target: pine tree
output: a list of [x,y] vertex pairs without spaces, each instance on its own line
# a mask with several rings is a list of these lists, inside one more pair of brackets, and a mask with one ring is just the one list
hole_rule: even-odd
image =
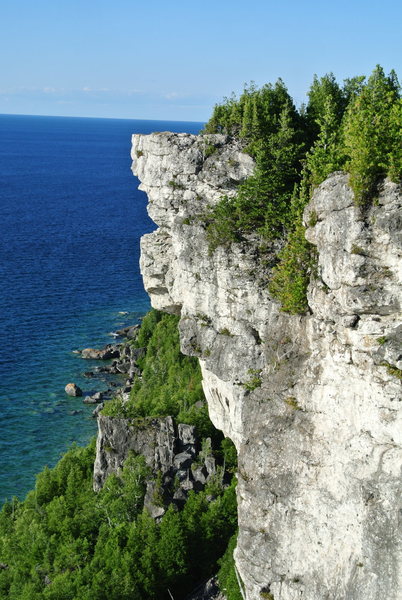
[[400,111],[397,107],[399,103],[399,86],[395,74],[386,77],[382,68],[378,65],[371,75],[359,96],[349,105],[345,119],[344,138],[345,151],[348,157],[347,168],[350,173],[350,183],[355,195],[355,200],[358,205],[365,205],[375,193],[376,185],[379,179],[390,173],[395,177],[399,169],[397,165],[400,164],[398,145],[400,138],[395,140],[394,135],[398,138]]

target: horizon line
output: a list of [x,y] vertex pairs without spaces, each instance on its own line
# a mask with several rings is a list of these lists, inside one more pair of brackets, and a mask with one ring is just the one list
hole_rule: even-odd
[[117,117],[76,116],[68,115],[52,115],[38,114],[16,113],[0,113],[0,117],[7,117],[11,116],[22,117],[35,117],[56,118],[79,119],[93,119],[116,120],[139,121],[169,122],[184,123],[196,123],[203,124],[207,121],[188,120],[166,119],[157,119],[139,118]]

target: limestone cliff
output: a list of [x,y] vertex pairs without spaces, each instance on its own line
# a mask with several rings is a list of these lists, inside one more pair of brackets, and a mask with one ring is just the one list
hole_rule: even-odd
[[276,600],[396,600],[402,596],[402,562],[400,482],[402,460],[401,389],[399,377],[402,366],[401,320],[402,188],[386,180],[373,207],[363,215],[354,205],[346,174],[334,173],[316,191],[305,213],[308,239],[317,246],[319,258],[318,276],[309,289],[309,315],[292,317],[283,313],[267,291],[270,260],[260,260],[257,241],[219,248],[210,256],[203,228],[196,216],[224,195],[234,194],[237,184],[252,172],[253,162],[234,142],[223,136],[200,137],[182,134],[133,135],[133,169],[149,199],[149,214],[160,228],[142,238],[141,270],[153,307],[182,315],[180,324],[182,351],[199,357],[211,419],[236,445],[239,454],[238,503],[240,532],[235,558],[248,600],[272,597]]

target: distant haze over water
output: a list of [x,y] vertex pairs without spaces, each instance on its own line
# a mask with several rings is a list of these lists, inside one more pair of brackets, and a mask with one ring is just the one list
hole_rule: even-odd
[[96,432],[96,420],[91,417],[93,407],[84,405],[81,398],[69,398],[63,390],[67,382],[76,382],[87,395],[101,388],[97,381],[85,378],[82,374],[97,365],[81,359],[71,350],[86,347],[99,347],[113,340],[109,333],[124,326],[135,323],[150,307],[139,272],[139,237],[155,228],[146,213],[146,195],[137,190],[138,182],[130,172],[130,134],[166,130],[180,132],[199,133],[201,123],[0,115],[0,258],[0,411],[2,426],[0,441],[0,503],[13,495],[24,496],[34,485],[34,475],[46,465],[52,466],[71,443],[85,444]]

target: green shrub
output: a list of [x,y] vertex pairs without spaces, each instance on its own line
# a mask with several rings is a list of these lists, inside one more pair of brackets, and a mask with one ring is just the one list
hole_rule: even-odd
[[396,366],[384,361],[381,365],[381,366],[385,366],[387,369],[388,374],[389,374],[397,378],[402,380],[402,370],[396,367]]
[[234,559],[233,554],[237,541],[237,532],[230,540],[223,558],[219,561],[220,567],[218,578],[220,588],[224,593],[227,599],[228,600],[243,600],[243,599],[236,576]]
[[371,201],[376,192],[376,186],[380,179],[388,175],[395,181],[399,181],[402,175],[402,108],[399,93],[400,87],[394,71],[387,77],[381,67],[377,66],[359,95],[355,97],[348,107],[345,118],[344,131],[344,138],[345,152],[348,158],[347,163],[347,168],[350,173],[350,183],[355,195],[355,200],[358,205],[364,206]]
[[249,369],[248,374],[251,376],[249,380],[246,381],[242,384],[245,389],[249,391],[253,391],[258,388],[261,387],[262,383],[261,374],[261,370]]
[[234,336],[233,335],[228,328],[222,328],[219,330],[219,334],[230,337]]
[[185,188],[185,187],[182,183],[178,182],[174,179],[168,182],[168,185],[174,190],[184,190]]
[[211,156],[217,151],[217,147],[213,144],[207,144],[204,149],[204,157],[205,159]]
[[278,264],[274,267],[269,287],[272,296],[280,302],[282,311],[292,314],[303,313],[307,311],[308,307],[307,298],[307,290],[311,275],[315,273],[316,257],[315,247],[310,244],[306,239],[304,234],[305,230],[301,222],[296,224],[295,229],[289,233],[286,244],[278,256],[279,260]]

